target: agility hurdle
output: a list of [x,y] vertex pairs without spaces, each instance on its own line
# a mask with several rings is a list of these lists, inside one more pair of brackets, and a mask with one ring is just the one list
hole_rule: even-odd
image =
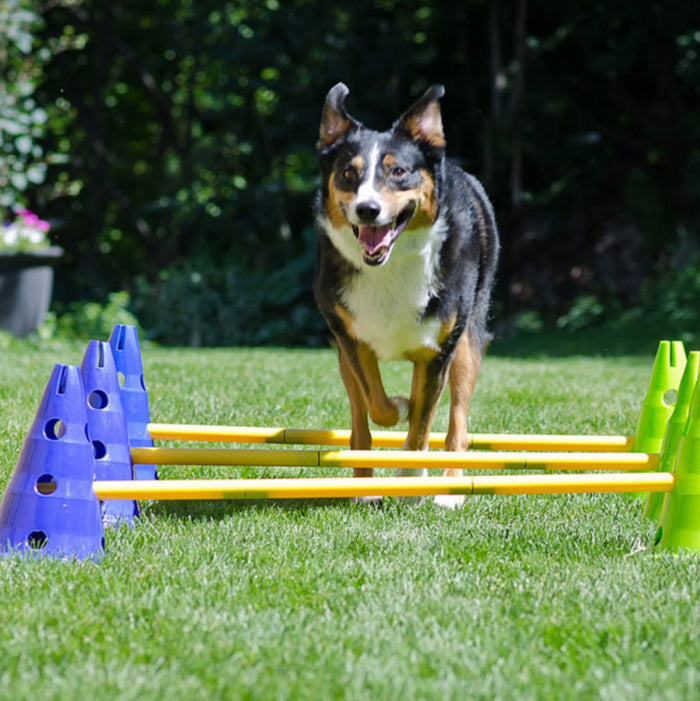
[[94,483],[95,493],[99,500],[119,499],[196,500],[342,498],[380,495],[384,496],[485,495],[551,494],[578,493],[633,492],[639,491],[668,492],[674,488],[676,478],[670,473],[635,474],[486,476],[459,478],[322,478],[266,479],[101,481]]
[[[256,443],[299,445],[350,446],[350,430],[323,430],[274,427],[220,426],[186,424],[148,423],[147,430],[153,440],[175,440],[209,442]],[[476,450],[586,451],[591,452],[627,452],[633,449],[636,437],[618,436],[606,436],[514,434],[469,434],[468,448]],[[392,448],[402,448],[408,434],[404,431],[374,430],[372,434],[373,447]],[[432,432],[429,439],[429,447],[435,449],[445,449],[445,432]]]
[[[138,500],[298,499],[391,496],[550,494],[612,492],[647,492],[667,499],[661,525],[659,547],[665,549],[689,548],[700,552],[700,517],[696,516],[700,485],[700,390],[693,392],[700,385],[699,372],[689,372],[681,384],[686,358],[681,342],[661,342],[634,437],[616,436],[470,434],[469,452],[276,449],[154,448],[153,439],[344,447],[350,443],[350,431],[167,424],[151,423],[137,337],[134,327],[115,327],[109,343],[97,342],[99,353],[87,353],[82,366],[56,365],[0,506],[0,555],[17,550],[51,556],[99,557],[104,548],[104,527],[122,518],[128,523],[138,517]],[[458,477],[389,477],[365,478],[325,477],[281,479],[156,480],[155,465],[211,465],[328,468],[463,468],[477,470],[537,470],[536,474],[495,474]],[[405,443],[404,431],[373,431],[374,447],[401,448]],[[431,448],[445,448],[445,434],[431,434]],[[681,431],[678,441],[666,440],[667,424]],[[92,422],[94,412],[104,412],[104,422]],[[119,429],[107,428],[109,417]],[[680,410],[687,405],[687,421]]]
[[643,453],[503,453],[475,451],[453,452],[344,450],[338,451],[298,450],[187,448],[131,448],[133,464],[180,465],[349,468],[430,468],[434,469],[455,468],[478,469],[603,470],[651,471],[657,468],[660,455]]
[[489,476],[417,478],[303,478],[279,479],[180,480],[94,481],[94,490],[98,499],[165,500],[291,499],[322,498],[347,498],[373,496],[409,497],[439,495],[500,495],[624,492],[670,492],[675,486],[674,474],[655,472],[631,474],[602,474]]

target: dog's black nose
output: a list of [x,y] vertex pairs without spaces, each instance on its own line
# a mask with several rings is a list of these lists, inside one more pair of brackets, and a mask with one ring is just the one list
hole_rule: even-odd
[[376,220],[381,211],[381,205],[377,202],[372,200],[356,204],[355,210],[358,217],[363,223],[370,223]]

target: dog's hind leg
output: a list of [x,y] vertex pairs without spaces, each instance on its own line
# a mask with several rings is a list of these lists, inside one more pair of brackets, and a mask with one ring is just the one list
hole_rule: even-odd
[[[471,335],[465,333],[459,340],[449,373],[450,403],[449,425],[446,440],[446,449],[452,451],[466,451],[469,443],[467,424],[469,406],[481,364],[481,348]],[[464,495],[440,495],[435,498],[435,503],[443,507],[454,508],[464,503]],[[444,470],[444,476],[462,476],[463,469],[449,468]]]

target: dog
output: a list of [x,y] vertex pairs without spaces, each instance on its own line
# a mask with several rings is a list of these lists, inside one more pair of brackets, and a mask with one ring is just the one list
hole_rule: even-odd
[[[467,413],[487,340],[487,320],[499,249],[499,239],[492,205],[478,180],[446,159],[440,103],[445,87],[434,84],[384,132],[370,130],[347,113],[345,103],[350,90],[340,82],[328,92],[322,112],[317,150],[322,181],[315,205],[317,235],[315,298],[336,342],[341,376],[350,401],[352,425],[350,448],[370,450],[372,439],[368,417],[378,426],[388,427],[409,419],[404,450],[427,450],[434,415],[445,386],[450,385],[450,407],[446,449],[460,451],[468,449]],[[379,361],[405,359],[414,363],[410,398],[388,397],[382,383]],[[442,506],[455,507],[463,502],[464,496],[446,496],[435,498]],[[355,477],[372,477],[373,469],[356,468]],[[427,474],[427,470],[399,470],[399,474]],[[463,470],[447,469],[445,475],[460,476]]]

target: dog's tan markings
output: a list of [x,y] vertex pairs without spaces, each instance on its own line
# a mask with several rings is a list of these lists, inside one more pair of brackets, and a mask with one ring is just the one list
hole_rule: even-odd
[[352,373],[357,387],[364,401],[364,405],[374,423],[381,426],[394,426],[400,420],[400,413],[397,404],[387,396],[381,377],[377,356],[368,345],[356,338],[353,318],[341,305],[335,305],[334,312],[345,331],[344,337],[337,337],[340,345],[341,361],[346,363],[345,372],[349,369]]
[[437,99],[411,111],[403,117],[401,124],[411,135],[414,139],[426,142],[435,147],[444,148],[446,145],[442,123],[440,108]]
[[364,160],[362,156],[358,155],[352,159],[350,163],[352,167],[354,167],[358,174],[361,175],[363,171],[364,167]]
[[384,187],[380,191],[383,200],[387,206],[393,219],[397,218],[402,211],[412,203],[415,207],[415,212],[406,227],[407,231],[431,227],[437,219],[438,207],[434,181],[429,171],[421,170],[422,182],[419,187],[409,190],[395,190]]
[[404,354],[404,358],[415,364],[427,364],[436,358],[439,352],[439,351],[433,348],[424,347]]
[[342,323],[347,334],[352,338],[356,338],[355,327],[355,322],[354,318],[345,308],[338,304],[336,304],[333,309],[334,313]]
[[348,221],[345,213],[351,205],[353,197],[353,193],[338,189],[335,185],[335,176],[330,179],[328,196],[324,203],[325,209],[332,226],[337,229],[348,226]]
[[387,170],[396,165],[397,161],[395,154],[386,154],[382,160],[382,165],[385,170]]
[[361,342],[357,344],[358,370],[364,379],[359,383],[366,391],[365,401],[370,417],[375,424],[386,427],[394,426],[400,420],[400,414],[397,405],[387,395],[383,385],[376,354],[365,344]]
[[[430,429],[435,412],[446,383],[446,376],[441,378],[437,374],[431,365],[439,354],[439,350],[431,348],[425,348],[410,354],[407,358],[414,363],[414,370],[411,400],[411,413],[410,426],[415,429],[412,434],[410,428],[407,443],[407,449],[427,450]],[[438,349],[442,347],[454,330],[457,320],[455,315],[443,323],[438,338]]]
[[[446,440],[446,449],[451,450],[461,451],[467,449],[468,445],[467,418],[471,399],[481,364],[481,348],[471,335],[465,333],[459,341],[449,373],[450,401],[450,408],[449,425]],[[445,474],[462,475],[462,470],[449,471]]]
[[457,322],[457,316],[453,315],[444,322],[441,328],[440,333],[438,340],[440,347],[445,343],[454,330]]
[[439,355],[439,347],[441,349],[454,329],[456,322],[456,317],[453,316],[444,322],[438,335],[436,347],[426,347],[406,353],[404,357],[408,360],[414,363],[420,363],[427,364],[434,360]]
[[414,365],[410,403],[409,428],[404,448],[408,450],[427,450],[430,430],[437,407],[445,385],[446,375],[437,371],[432,363],[418,363]]
[[401,211],[415,199],[415,190],[411,190],[403,191],[390,189],[383,185],[380,189],[381,198],[394,220],[401,212]]
[[[363,395],[349,361],[341,347],[339,353],[339,361],[341,376],[348,395],[351,407],[352,427],[350,446],[352,450],[371,450],[372,438],[367,415],[367,411]],[[372,477],[375,471],[370,468],[354,468],[354,477]]]
[[325,101],[321,119],[317,148],[321,149],[330,146],[348,132],[356,124],[346,112],[344,104],[349,90],[344,84],[339,83],[330,90]]
[[422,184],[418,189],[414,191],[417,195],[417,210],[407,228],[412,229],[424,228],[432,226],[436,220],[438,215],[438,204],[433,176],[427,170],[421,170]]

